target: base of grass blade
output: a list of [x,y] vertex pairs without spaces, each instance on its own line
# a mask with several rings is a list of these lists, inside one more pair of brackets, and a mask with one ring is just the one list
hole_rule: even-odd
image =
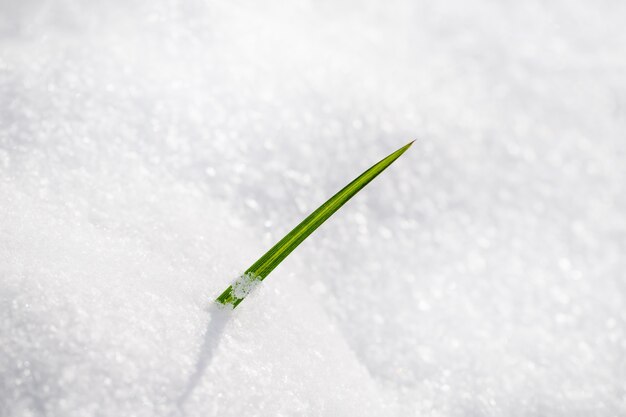
[[219,303],[228,307],[234,308],[258,285],[262,279],[258,276],[249,272],[246,272],[237,278],[216,300]]

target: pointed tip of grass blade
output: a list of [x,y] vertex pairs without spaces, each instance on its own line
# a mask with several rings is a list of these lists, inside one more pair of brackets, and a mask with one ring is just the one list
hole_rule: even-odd
[[[388,162],[384,168],[383,167],[383,171],[385,169],[390,165],[411,147],[416,140],[413,140],[408,143],[389,155],[381,161],[380,160],[379,164],[384,162],[383,161],[387,160]],[[378,165],[377,163],[375,166]],[[370,168],[371,169],[375,167]]]
[[[253,277],[254,284],[260,282],[302,242],[342,206],[405,152],[416,141],[413,140],[375,164],[333,196],[312,213],[275,245],[246,271],[239,279]],[[249,291],[238,291],[238,280],[231,285],[216,299],[217,303],[234,308],[245,298]]]
[[413,144],[417,139],[415,139],[411,141],[402,148],[401,149],[405,151],[406,150],[412,146]]

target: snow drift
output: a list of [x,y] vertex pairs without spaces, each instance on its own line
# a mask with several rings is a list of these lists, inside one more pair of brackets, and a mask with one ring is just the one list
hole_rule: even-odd
[[[626,245],[626,106],[624,4],[620,2],[387,2],[115,1],[96,3],[34,0],[2,2],[0,8],[0,416],[281,416],[381,416],[618,415],[626,413],[626,286],[624,278]],[[245,267],[326,198],[381,156],[418,136],[413,150],[339,212],[272,274],[230,317],[212,310],[211,302]]]

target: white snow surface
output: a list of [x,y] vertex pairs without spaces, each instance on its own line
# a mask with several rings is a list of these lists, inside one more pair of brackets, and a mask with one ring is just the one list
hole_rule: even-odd
[[[626,407],[626,1],[577,1],[402,1],[111,0],[107,1],[1,0],[0,5],[0,416],[624,416]],[[215,310],[211,302],[237,276],[314,208],[370,165],[415,137],[414,146],[302,245],[234,311]]]

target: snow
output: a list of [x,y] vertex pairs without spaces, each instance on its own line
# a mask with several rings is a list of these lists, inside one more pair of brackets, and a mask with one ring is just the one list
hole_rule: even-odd
[[232,288],[232,292],[233,296],[239,299],[242,299],[249,295],[258,285],[261,281],[260,277],[250,273],[247,273],[240,276],[231,284]]
[[[96,2],[28,0],[3,0],[0,9],[0,416],[502,416],[610,416],[626,414],[626,163],[626,31],[623,25],[626,3],[616,1],[493,2],[489,1],[254,1],[144,0]],[[305,242],[233,311],[216,309],[210,301],[308,213],[370,165],[416,137],[414,146]]]

